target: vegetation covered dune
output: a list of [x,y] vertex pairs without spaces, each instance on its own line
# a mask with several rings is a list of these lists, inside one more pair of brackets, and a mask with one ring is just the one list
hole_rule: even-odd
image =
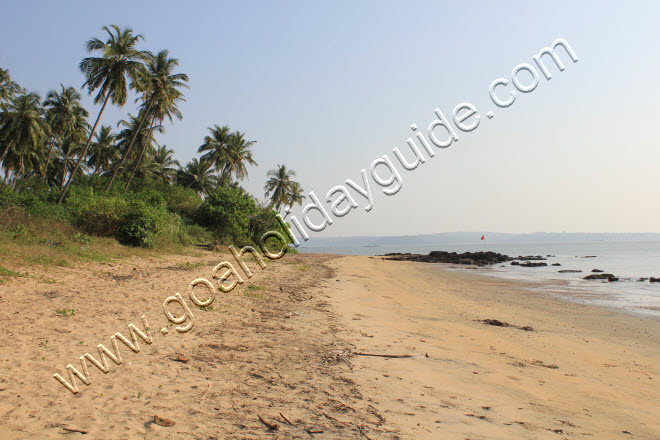
[[[198,147],[199,156],[182,167],[174,157],[174,151],[156,141],[167,125],[183,117],[177,105],[184,100],[188,79],[186,74],[177,72],[178,62],[166,49],[154,54],[140,48],[142,36],[113,25],[103,28],[105,39],[93,38],[86,43],[90,56],[81,61],[80,68],[86,80],[83,86],[101,108],[93,121],[82,106],[80,93],[72,87],[63,85],[49,92],[44,100],[36,93],[27,91],[12,80],[7,69],[0,69],[0,165],[3,173],[0,193],[3,233],[10,238],[38,238],[47,222],[55,238],[51,242],[62,243],[75,238],[86,240],[79,233],[93,237],[113,237],[123,244],[151,248],[166,248],[217,241],[242,245],[258,241],[264,231],[281,230],[274,210],[300,202],[304,199],[302,186],[293,180],[294,172],[281,165],[269,171],[264,203],[246,192],[239,183],[248,176],[248,167],[257,165],[252,152],[255,142],[248,140],[245,134],[220,124],[213,125]],[[99,124],[107,105],[123,107],[133,95],[139,105],[137,115],[128,114],[113,127]],[[64,223],[78,229],[65,228]]]

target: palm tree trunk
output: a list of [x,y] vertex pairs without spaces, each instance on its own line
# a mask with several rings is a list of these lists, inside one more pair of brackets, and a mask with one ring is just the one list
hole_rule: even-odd
[[57,204],[61,204],[67,191],[69,186],[75,175],[80,164],[84,158],[87,152],[100,119],[103,113],[109,99],[110,93],[108,92],[105,99],[102,107],[91,131],[87,142],[84,149],[73,170],[66,184],[63,189],[60,197]]
[[128,180],[124,189],[123,194],[125,194],[139,166],[144,154],[146,149],[150,142],[151,138],[152,131],[155,121],[155,117],[153,117],[145,142],[143,143],[143,147],[140,154],[138,158],[135,166]]
[[153,104],[153,100],[151,100],[149,106],[141,119],[139,124],[124,155],[122,157],[120,161],[115,168],[112,175],[111,179],[106,188],[106,193],[108,192],[115,178],[117,173],[123,164],[131,150],[133,145],[142,125],[148,114]]
[[56,135],[53,135],[51,140],[48,154],[47,159],[45,164],[44,169],[42,172],[42,177],[45,177],[46,171],[48,167],[55,141]]
[[8,141],[7,144],[3,153],[1,157],[0,158],[0,165],[2,164],[8,152],[10,147],[10,143]]
[[69,153],[68,150],[65,156],[64,163],[64,164],[61,182],[61,187],[62,189],[65,183],[66,171],[67,173],[68,157]]

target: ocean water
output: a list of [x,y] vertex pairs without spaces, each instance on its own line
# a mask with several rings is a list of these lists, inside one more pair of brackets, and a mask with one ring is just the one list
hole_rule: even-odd
[[[532,243],[497,243],[429,245],[395,246],[334,246],[299,248],[301,252],[318,252],[355,255],[380,255],[393,252],[405,252],[426,254],[434,250],[463,252],[491,251],[513,256],[541,255],[547,258],[548,267],[526,268],[505,263],[479,269],[476,271],[488,275],[525,281],[540,282],[537,290],[560,297],[565,300],[624,310],[631,313],[647,315],[660,319],[660,283],[638,282],[641,277],[660,277],[660,241],[611,241],[591,242]],[[621,278],[619,282],[588,281],[582,279],[591,273],[592,269],[599,269]],[[558,270],[582,270],[582,273],[559,273]],[[559,263],[560,267],[549,265]],[[453,270],[474,270],[459,268]]]

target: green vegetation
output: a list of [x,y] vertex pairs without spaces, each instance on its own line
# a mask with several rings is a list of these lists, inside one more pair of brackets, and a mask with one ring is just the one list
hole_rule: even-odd
[[56,312],[57,314],[62,316],[65,317],[71,317],[75,316],[75,310],[73,309],[57,309]]
[[[304,197],[301,185],[291,179],[296,174],[282,165],[268,172],[265,196],[269,202],[262,202],[239,186],[248,174],[247,166],[256,166],[252,151],[256,142],[248,140],[245,134],[220,124],[211,126],[196,151],[199,155],[183,166],[174,157],[174,150],[158,143],[158,138],[172,122],[184,118],[177,105],[186,100],[182,91],[188,88],[188,75],[176,72],[179,64],[166,49],[155,53],[139,48],[144,38],[130,29],[113,25],[103,28],[105,38],[91,38],[85,46],[91,55],[80,62],[80,69],[86,79],[83,87],[101,108],[92,125],[88,120],[89,112],[82,107],[80,92],[63,84],[48,93],[43,101],[37,93],[27,91],[12,80],[8,70],[0,69],[0,251],[0,261],[18,260],[45,267],[71,265],[71,261],[104,261],[138,251],[125,252],[117,243],[135,248],[185,251],[185,246],[222,242],[239,246],[258,243],[264,232],[271,230],[283,232],[276,218],[276,210],[302,203]],[[130,98],[139,104],[136,115],[129,114],[114,127],[98,124],[108,104],[123,108]],[[0,282],[24,274],[0,267]]]

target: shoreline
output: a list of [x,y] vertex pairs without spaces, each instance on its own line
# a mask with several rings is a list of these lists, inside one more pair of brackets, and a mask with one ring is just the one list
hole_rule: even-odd
[[[150,258],[132,257],[112,262],[48,269],[48,276],[57,279],[57,284],[44,284],[36,271],[32,277],[0,286],[0,315],[5,323],[0,333],[0,440],[60,438],[67,428],[85,430],[91,438],[233,438],[249,439],[310,437],[321,439],[347,438],[418,439],[501,439],[616,438],[655,439],[660,431],[656,406],[660,368],[660,327],[656,321],[567,302],[528,290],[533,285],[416,263],[384,261],[377,257],[318,254],[288,255],[262,269],[251,259],[245,259],[254,276],[228,294],[217,293],[211,308],[199,308],[190,302],[187,289],[191,279],[209,278],[214,266],[233,257],[229,254],[202,252],[194,256],[167,255]],[[118,331],[128,335],[126,324],[133,322],[141,331],[140,314],[147,315],[154,344],[140,343],[141,352],[135,353],[119,343],[123,364],[110,363],[108,375],[89,363],[90,386],[78,381],[80,392],[74,396],[52,377],[55,371],[66,377],[66,364],[76,365],[85,351],[97,357],[97,343],[111,348],[110,337]],[[188,332],[162,334],[162,299],[180,291],[194,315],[194,327]],[[495,319],[512,324],[509,328],[487,325],[474,319]],[[176,421],[170,428],[154,424],[154,416]],[[414,356],[407,359],[354,355],[358,353]],[[268,430],[258,417],[279,426],[278,431]],[[75,316],[56,313],[63,308],[75,310]],[[173,303],[170,308],[176,317],[184,312]],[[194,291],[200,301],[205,298],[205,288]]]
[[[656,439],[660,433],[659,412],[655,403],[660,392],[657,375],[660,371],[660,326],[656,320],[603,309],[595,306],[567,302],[529,289],[533,285],[455,271],[439,270],[427,264],[385,261],[379,258],[347,256],[332,261],[343,276],[341,289],[331,296],[358,349],[380,353],[428,353],[429,359],[398,359],[359,361],[356,375],[374,397],[388,419],[414,438],[534,439],[573,438],[629,438]],[[476,319],[495,319],[519,326],[532,325],[534,332],[486,325]]]

